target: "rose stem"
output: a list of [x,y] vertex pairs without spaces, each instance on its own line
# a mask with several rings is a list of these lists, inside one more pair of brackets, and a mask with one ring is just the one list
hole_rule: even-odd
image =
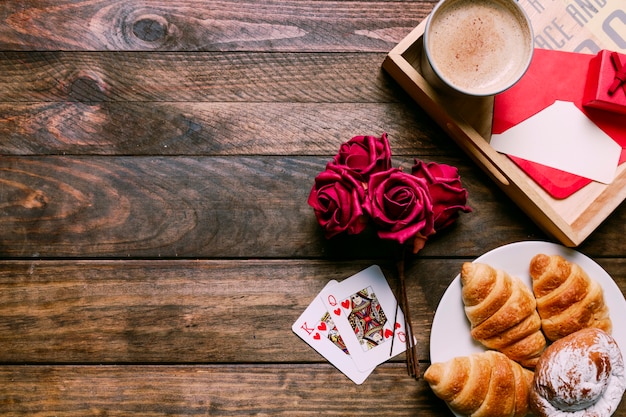
[[400,303],[405,316],[406,340],[406,361],[408,374],[416,379],[420,379],[419,363],[416,354],[416,346],[413,342],[413,335],[412,326],[406,290],[405,277],[405,255],[405,250],[402,251],[402,256],[397,266],[400,283]]
[[398,313],[400,309],[400,301],[396,301],[396,305],[394,319],[393,323],[394,329],[391,344],[389,356],[392,357],[393,355],[393,351],[395,339],[396,332],[395,329],[397,322]]

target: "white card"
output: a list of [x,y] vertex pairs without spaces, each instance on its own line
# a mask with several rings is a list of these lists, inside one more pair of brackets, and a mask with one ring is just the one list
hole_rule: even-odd
[[[337,284],[323,289],[320,293],[320,297],[333,319],[358,369],[364,371],[372,368],[406,350],[406,338],[404,314],[398,306],[396,299],[381,270],[378,266],[374,265]],[[397,320],[394,325],[397,310]]]
[[490,144],[496,151],[554,168],[606,184],[611,183],[614,179],[622,149],[620,145],[594,123],[571,102],[555,101],[555,103],[528,119],[500,134],[492,134]]
[[[319,296],[315,298],[303,313],[292,326],[292,330],[308,344],[329,361],[333,365],[353,381],[354,383],[359,384],[363,383],[373,370],[373,367],[364,371],[359,370],[344,344],[343,339],[334,324],[331,316]],[[330,281],[325,288],[331,287],[337,284],[337,281]]]

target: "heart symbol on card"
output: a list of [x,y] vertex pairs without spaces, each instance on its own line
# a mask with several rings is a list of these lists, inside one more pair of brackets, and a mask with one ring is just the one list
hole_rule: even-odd
[[395,328],[398,329],[401,327],[400,323],[396,322],[395,324]]
[[334,314],[338,316],[341,314],[341,309],[337,308],[338,309],[333,310]]
[[387,338],[388,338],[392,336],[393,335],[393,331],[389,329],[385,329],[384,335],[386,339]]
[[314,339],[316,340],[320,340],[321,337],[319,333],[315,333],[313,336]]
[[350,306],[350,300],[347,299],[347,300],[342,301],[341,304],[343,308],[348,309]]
[[317,326],[318,330],[323,331],[325,331],[327,329],[326,322],[322,322]]

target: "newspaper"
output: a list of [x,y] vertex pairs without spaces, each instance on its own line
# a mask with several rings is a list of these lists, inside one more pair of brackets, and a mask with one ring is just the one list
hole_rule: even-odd
[[584,53],[596,55],[602,49],[626,53],[626,0],[518,0],[519,4],[523,7],[532,22],[536,48]]

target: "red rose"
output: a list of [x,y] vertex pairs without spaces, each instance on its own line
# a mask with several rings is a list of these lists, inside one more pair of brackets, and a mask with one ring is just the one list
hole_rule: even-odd
[[434,224],[435,231],[440,230],[452,224],[459,216],[459,211],[470,212],[471,208],[466,205],[468,197],[468,191],[462,187],[457,167],[432,162],[426,163],[416,159],[412,171],[413,175],[426,180],[433,204]]
[[365,203],[365,209],[379,228],[378,233],[379,238],[397,240],[401,245],[410,239],[414,239],[414,245],[419,246],[415,252],[423,246],[426,237],[433,232],[433,208],[426,180],[403,172],[396,168],[372,175],[368,184],[368,197]]
[[326,237],[330,238],[344,231],[350,234],[359,234],[365,227],[366,223],[364,219],[362,205],[365,199],[365,191],[361,183],[344,171],[329,166],[326,170],[320,173],[316,178],[308,199],[308,204],[313,207],[317,219],[324,231]]
[[386,133],[383,133],[381,138],[370,136],[356,136],[347,142],[342,144],[338,152],[330,164],[336,168],[344,169],[360,181],[367,182],[370,175],[378,172],[385,171],[391,168],[391,152]]

